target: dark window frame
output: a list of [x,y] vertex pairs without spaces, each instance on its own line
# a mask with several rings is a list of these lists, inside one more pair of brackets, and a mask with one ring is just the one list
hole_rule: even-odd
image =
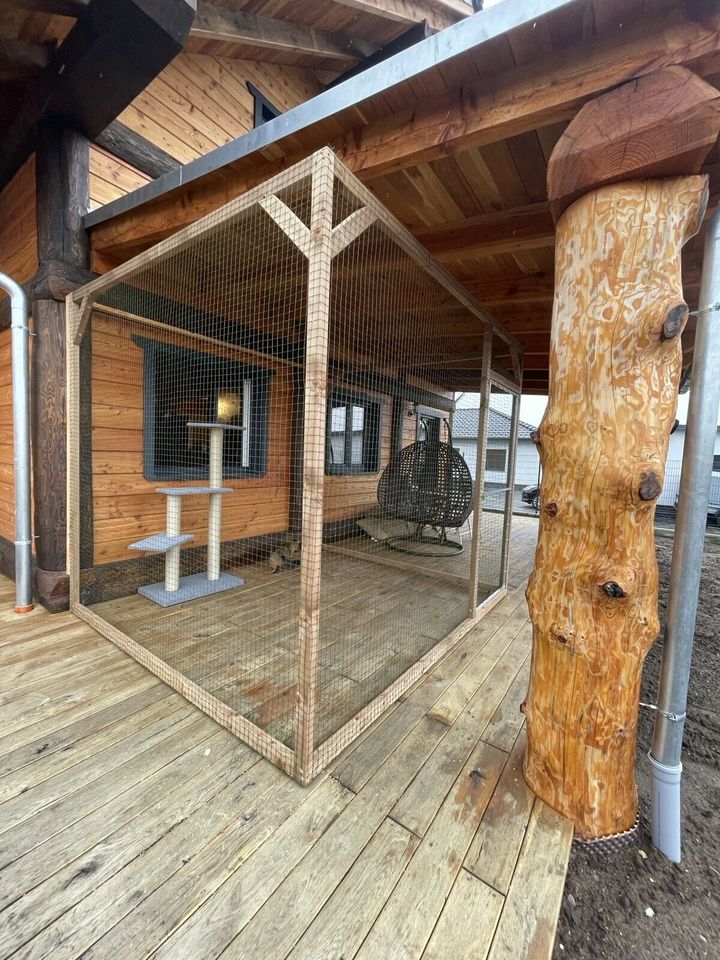
[[437,426],[437,435],[435,438],[427,437],[431,440],[434,439],[438,441],[440,440],[444,418],[440,412],[433,408],[416,405],[416,440],[421,440],[422,425],[423,421],[435,421]]
[[132,335],[133,342],[143,350],[143,473],[146,480],[153,482],[162,482],[198,479],[207,479],[208,467],[170,466],[157,466],[155,450],[157,398],[156,394],[157,358],[161,353],[174,355],[179,359],[191,359],[200,366],[215,367],[230,373],[241,382],[249,379],[252,383],[251,412],[248,465],[223,466],[223,476],[228,479],[255,478],[266,476],[267,468],[267,456],[269,437],[269,386],[273,370],[225,359],[214,354],[198,351],[138,335]]
[[248,89],[254,100],[254,128],[258,127],[280,115],[283,111],[274,104],[250,81],[246,81]]
[[[381,438],[384,403],[382,399],[365,394],[343,389],[333,389],[329,395],[327,405],[325,467],[325,473],[329,475],[345,475],[378,474],[381,464]],[[346,407],[345,439],[344,443],[346,460],[342,463],[333,463],[331,442],[332,438],[332,409],[342,405]],[[352,406],[364,407],[363,436],[363,452],[361,465],[348,462],[352,448]]]

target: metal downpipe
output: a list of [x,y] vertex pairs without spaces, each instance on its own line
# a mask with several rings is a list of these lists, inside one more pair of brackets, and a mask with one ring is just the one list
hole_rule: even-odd
[[681,858],[680,802],[681,756],[691,659],[696,617],[720,392],[720,212],[718,208],[709,223],[705,241],[691,387],[675,533],[654,738],[650,755],[652,843],[670,859],[678,863]]
[[7,291],[11,299],[12,399],[13,405],[14,477],[15,505],[15,574],[16,594],[15,613],[26,613],[33,609],[32,588],[31,476],[30,402],[28,302],[25,292],[21,286],[4,273],[0,273],[0,286]]

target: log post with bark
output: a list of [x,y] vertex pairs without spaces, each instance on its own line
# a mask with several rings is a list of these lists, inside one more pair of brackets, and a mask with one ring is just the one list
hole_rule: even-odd
[[615,835],[633,827],[638,809],[634,772],[640,681],[644,658],[658,635],[658,579],[653,526],[656,502],[662,488],[669,435],[674,424],[682,362],[680,335],[689,316],[682,289],[680,248],[701,226],[707,201],[707,179],[695,174],[719,133],[718,92],[682,68],[672,68],[627,84],[584,106],[557,144],[548,169],[549,196],[557,217],[555,294],[551,338],[549,405],[536,438],[543,467],[539,539],[527,595],[534,630],[530,687],[525,706],[529,739],[523,772],[531,788],[550,806],[573,820],[579,838],[590,839]]

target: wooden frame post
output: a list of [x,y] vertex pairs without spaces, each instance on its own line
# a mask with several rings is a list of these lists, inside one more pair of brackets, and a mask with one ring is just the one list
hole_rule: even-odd
[[[512,512],[514,496],[514,487],[517,453],[517,441],[519,418],[520,395],[516,393],[511,393],[512,403],[511,427],[509,439],[507,483],[508,487],[505,500],[504,525],[500,566],[501,586],[506,586],[508,581],[510,545],[510,540],[512,524]],[[522,375],[520,367],[520,381]]]
[[76,303],[71,294],[66,297],[66,393],[67,415],[66,512],[66,551],[70,602],[71,606],[79,601],[79,581],[81,536],[79,493],[80,485],[80,351],[77,333],[81,321],[82,307]]
[[480,552],[482,512],[484,497],[485,456],[486,452],[490,386],[490,373],[492,354],[492,333],[486,330],[483,341],[483,351],[481,371],[481,388],[477,443],[476,450],[475,486],[473,500],[473,515],[469,580],[468,589],[468,616],[475,618],[478,605],[477,598]]
[[323,532],[323,504],[325,457],[329,320],[331,280],[334,161],[329,151],[321,151],[313,158],[310,238],[307,246],[308,274],[304,400],[302,540],[299,627],[298,706],[296,718],[296,777],[304,784],[312,778],[315,720],[316,673],[320,618],[321,560]]

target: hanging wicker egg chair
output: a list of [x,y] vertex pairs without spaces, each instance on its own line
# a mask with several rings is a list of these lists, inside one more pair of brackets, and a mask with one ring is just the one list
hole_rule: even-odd
[[[384,542],[393,549],[424,556],[446,556],[462,552],[462,542],[448,539],[447,528],[460,528],[472,513],[473,497],[473,480],[465,460],[450,444],[437,440],[420,440],[402,449],[393,457],[382,473],[378,486],[378,502],[388,516],[415,524],[415,532],[406,535],[392,537]],[[432,533],[425,532],[428,527],[433,529]]]

